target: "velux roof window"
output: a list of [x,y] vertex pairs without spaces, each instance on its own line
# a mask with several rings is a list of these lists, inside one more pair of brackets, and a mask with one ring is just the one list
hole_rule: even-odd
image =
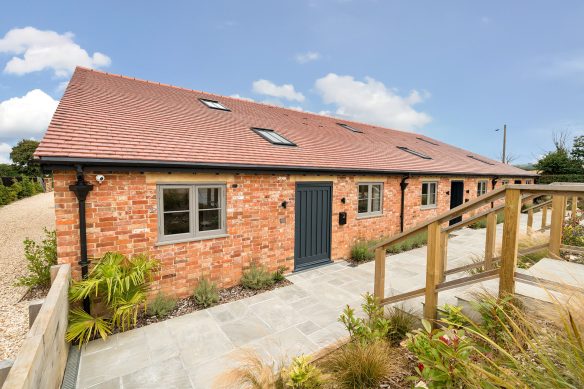
[[397,148],[403,151],[407,152],[416,156],[420,158],[427,159],[432,159],[431,157],[425,154],[411,149],[407,147],[401,146],[397,146]]
[[473,155],[468,155],[468,157],[475,160],[483,163],[489,165],[494,165],[493,163],[486,161],[477,157]]
[[229,109],[219,102],[214,100],[205,99],[201,98],[200,101],[208,107],[214,109],[222,110],[226,111],[230,111]]
[[291,146],[297,146],[295,144],[278,133],[273,130],[269,129],[257,128],[252,128],[252,130],[258,134],[271,143],[276,145]]
[[421,137],[419,137],[415,138],[421,141],[425,142],[432,145],[438,146],[440,145],[431,141]]
[[356,128],[346,124],[342,123],[336,123],[340,126],[350,131],[357,133],[362,133],[362,131]]

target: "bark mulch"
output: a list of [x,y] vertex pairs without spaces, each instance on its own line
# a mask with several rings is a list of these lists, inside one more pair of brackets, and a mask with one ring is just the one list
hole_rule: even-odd
[[[144,312],[138,316],[136,328],[145,326],[188,314],[199,310],[206,309],[206,307],[196,303],[193,297],[191,297],[180,299],[176,302],[175,308],[168,314],[162,317],[151,316]],[[219,302],[215,306],[243,299],[285,286],[292,285],[291,281],[285,279],[276,283],[269,287],[255,290],[245,288],[241,285],[237,285],[232,287],[219,290]]]

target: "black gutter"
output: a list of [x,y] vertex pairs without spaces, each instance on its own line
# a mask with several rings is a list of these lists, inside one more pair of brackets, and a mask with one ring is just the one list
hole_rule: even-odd
[[[69,186],[69,189],[74,192],[78,200],[79,208],[79,228],[80,250],[80,259],[78,263],[81,266],[82,278],[87,280],[89,262],[87,252],[86,218],[86,199],[89,192],[93,189],[93,185],[87,183],[84,179],[83,167],[80,165],[76,165],[77,176],[77,180],[75,184]],[[83,307],[85,312],[90,313],[90,301],[87,296],[83,301]]]
[[[399,175],[422,176],[434,175],[443,176],[468,176],[491,177],[500,173],[445,172],[437,171],[423,171],[417,172],[394,170],[371,170],[344,168],[302,167],[297,166],[281,165],[238,164],[212,163],[163,162],[159,161],[82,158],[56,157],[43,157],[34,161],[40,164],[45,171],[56,170],[73,170],[77,164],[83,164],[85,170],[128,171],[150,171],[201,172],[251,173],[256,172],[279,174],[348,174],[371,175]],[[529,174],[505,174],[506,177],[525,177]]]
[[400,184],[401,191],[400,216],[400,232],[404,232],[404,224],[405,214],[404,216],[405,208],[405,191],[409,183],[405,182],[411,177],[409,175],[402,177]]

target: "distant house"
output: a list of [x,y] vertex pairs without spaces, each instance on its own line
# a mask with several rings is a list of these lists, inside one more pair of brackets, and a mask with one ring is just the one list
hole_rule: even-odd
[[[535,174],[414,133],[395,130],[156,83],[80,68],[76,69],[35,156],[42,166],[54,174],[59,262],[71,263],[78,276],[80,260],[98,257],[110,250],[130,254],[146,252],[162,261],[162,270],[155,286],[178,297],[190,294],[201,276],[209,277],[224,287],[237,284],[244,268],[258,262],[273,270],[282,265],[294,271],[348,257],[354,241],[391,235],[508,182],[531,183]],[[86,214],[86,227],[80,217],[80,210]]]

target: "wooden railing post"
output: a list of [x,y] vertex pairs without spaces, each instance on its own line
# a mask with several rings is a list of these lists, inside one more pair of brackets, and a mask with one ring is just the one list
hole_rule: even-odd
[[374,296],[380,301],[384,299],[385,286],[386,256],[386,250],[382,247],[375,249],[375,266],[374,289]]
[[571,211],[571,217],[574,218],[575,218],[577,214],[578,204],[578,198],[577,196],[573,196],[572,198]]
[[532,234],[533,226],[533,209],[529,209],[528,211],[527,228],[527,234],[530,235]]
[[485,270],[491,270],[493,267],[493,258],[495,257],[496,239],[497,215],[495,212],[493,212],[487,215],[486,224],[486,235],[485,254],[484,258],[485,262]]
[[545,229],[547,224],[548,206],[547,205],[542,207],[542,213],[541,226],[541,230],[543,230]]
[[441,227],[439,222],[432,222],[428,227],[427,257],[426,280],[426,285],[424,311],[424,318],[433,322],[436,319],[438,296],[436,289],[436,285],[440,282],[440,275],[443,269],[441,239]]
[[442,260],[442,264],[441,271],[439,278],[439,282],[443,282],[445,279],[445,272],[447,268],[448,246],[449,233],[444,231],[441,235],[441,240],[442,252],[441,256]]
[[509,294],[514,294],[515,290],[515,273],[517,261],[518,249],[519,225],[521,214],[521,191],[518,189],[507,189],[505,198],[504,219],[504,224],[502,241],[501,262],[499,286],[499,296],[503,297]]
[[552,210],[550,232],[549,249],[549,253],[559,259],[560,254],[560,250],[562,238],[563,225],[565,214],[565,207],[566,203],[565,196],[559,195],[554,194],[552,198]]

